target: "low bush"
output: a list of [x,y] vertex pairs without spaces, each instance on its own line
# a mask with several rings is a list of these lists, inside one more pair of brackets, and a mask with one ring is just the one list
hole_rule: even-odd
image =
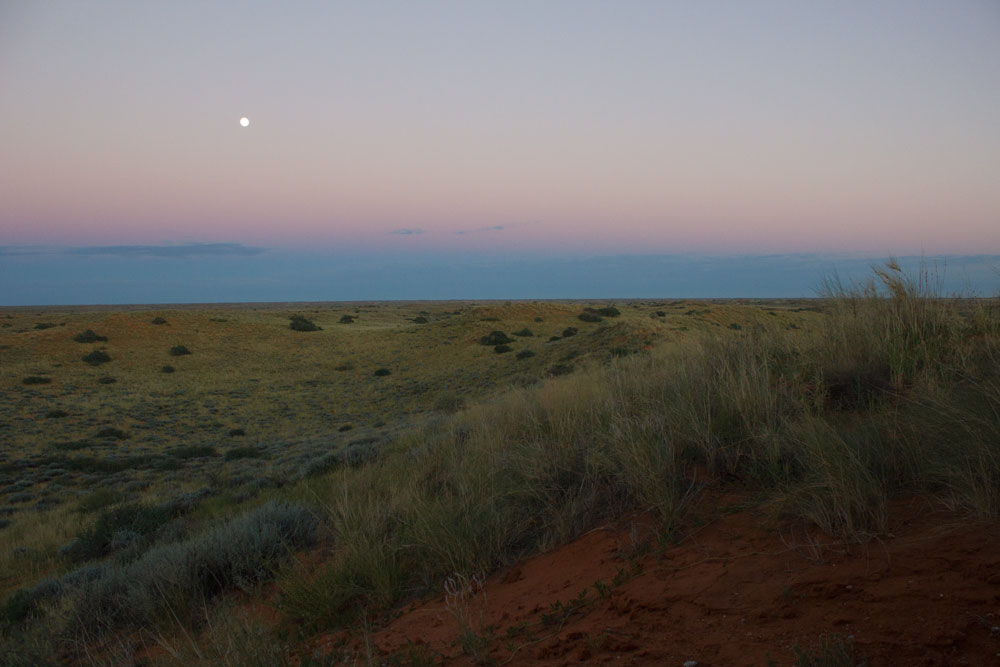
[[88,329],[74,336],[73,340],[79,343],[107,342],[109,338],[97,334],[92,330]]
[[500,354],[504,353],[509,352],[513,349],[508,345],[496,345],[494,348],[494,352]]
[[171,365],[165,365],[161,368],[161,372],[169,374],[174,373],[176,369]]
[[570,374],[574,371],[574,367],[572,365],[558,364],[549,368],[546,374],[553,377]]
[[168,321],[162,317],[157,316],[152,321],[151,319],[151,324],[156,325],[164,325],[168,324]]
[[243,459],[253,459],[266,458],[267,454],[267,450],[263,447],[251,446],[233,448],[227,451],[224,456],[224,461],[229,461]]
[[503,345],[514,342],[514,339],[509,338],[504,332],[495,330],[480,339],[480,343],[485,346],[492,346]]
[[104,363],[110,362],[112,359],[107,353],[101,350],[94,350],[83,357],[82,360],[87,363],[95,366]]
[[355,322],[355,317],[351,315],[345,314],[338,321],[339,323],[344,324],[349,324]]
[[533,332],[528,328],[526,327],[518,331],[514,331],[512,335],[520,337],[530,337],[534,336]]
[[534,351],[526,349],[527,350],[522,350],[517,353],[516,358],[520,360],[530,358],[536,356],[536,354]]
[[52,382],[52,378],[48,377],[38,376],[27,376],[21,381],[25,385],[35,385],[48,384]]
[[595,308],[591,308],[585,309],[588,311],[599,316],[608,317],[615,317],[620,316],[620,311],[616,307],[612,306],[593,309]]
[[128,433],[120,429],[113,427],[107,427],[98,431],[95,435],[95,437],[102,438],[108,438],[120,440],[128,439]]
[[245,436],[247,434],[243,428],[233,428],[228,431],[228,435],[231,437]]
[[170,356],[183,356],[192,354],[190,350],[186,346],[182,345],[177,345],[170,348],[169,351]]
[[46,412],[45,417],[48,418],[63,418],[69,416],[69,414],[67,411],[59,409],[53,409]]
[[168,450],[168,455],[176,459],[186,460],[187,459],[214,457],[218,455],[214,447],[207,445],[187,445]]
[[320,330],[322,329],[310,320],[299,314],[290,316],[290,321],[289,328],[295,331],[308,332]]
[[43,330],[56,327],[57,325],[53,323],[37,323],[33,326],[35,330]]
[[349,431],[353,429],[353,425],[349,424],[344,424],[338,428],[338,432],[344,432]]
[[571,337],[576,335],[579,331],[574,327],[568,327],[563,330],[562,335],[563,338]]
[[429,321],[426,317],[422,316],[420,316],[413,318],[412,322],[419,324],[425,324],[429,322]]
[[113,384],[117,382],[116,378],[109,376],[104,376],[98,379],[98,383],[107,385],[108,384]]
[[382,377],[386,376],[391,375],[391,371],[386,368],[380,368],[374,371],[374,376],[378,377]]
[[595,313],[591,312],[584,312],[578,315],[578,319],[584,322],[593,323],[599,322],[603,321],[603,318]]

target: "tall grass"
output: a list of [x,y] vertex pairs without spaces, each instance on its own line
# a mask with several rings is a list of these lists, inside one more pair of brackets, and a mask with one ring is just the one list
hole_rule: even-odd
[[990,303],[941,298],[929,271],[910,278],[891,262],[875,270],[871,281],[849,286],[831,280],[823,297],[827,317],[821,330],[812,335],[757,327],[628,358],[511,393],[471,409],[399,446],[399,451],[358,472],[341,472],[318,488],[337,538],[334,556],[317,575],[290,575],[283,581],[285,609],[320,625],[343,622],[361,610],[384,609],[417,592],[437,589],[446,576],[484,574],[527,554],[573,538],[597,522],[637,507],[654,512],[669,531],[688,499],[690,471],[700,465],[722,480],[735,480],[764,492],[780,516],[807,521],[843,538],[862,540],[883,530],[889,499],[902,493],[931,493],[949,505],[994,518],[1000,516],[1000,410],[997,311]]

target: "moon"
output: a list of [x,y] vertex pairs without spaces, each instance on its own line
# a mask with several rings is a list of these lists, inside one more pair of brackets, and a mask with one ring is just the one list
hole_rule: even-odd
[[250,122],[248,118],[246,117],[241,117],[239,121],[240,125],[244,128],[249,126]]

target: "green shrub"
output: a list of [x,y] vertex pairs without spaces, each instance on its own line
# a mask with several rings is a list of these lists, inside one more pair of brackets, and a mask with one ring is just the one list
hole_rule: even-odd
[[168,455],[174,458],[183,460],[197,458],[216,457],[217,453],[214,447],[207,445],[187,445],[185,446],[177,447],[169,451]]
[[500,354],[508,352],[513,349],[508,345],[496,345],[494,348],[494,352]]
[[22,381],[23,384],[28,385],[33,385],[48,384],[52,382],[52,378],[48,377],[36,376],[26,376]]
[[530,358],[536,356],[536,354],[534,351],[526,349],[527,350],[522,350],[517,353],[516,358],[520,360]]
[[551,336],[548,340],[548,342],[554,342],[562,339],[561,338],[561,337],[557,335],[553,336]]
[[46,412],[46,418],[61,418],[69,416],[69,414],[67,411],[59,409],[53,409]]
[[228,435],[231,437],[245,436],[246,434],[244,428],[233,428],[228,431]]
[[547,375],[555,377],[568,374],[574,371],[573,365],[557,364],[548,369]]
[[97,334],[93,331],[89,329],[74,336],[73,340],[79,343],[107,342],[108,338]]
[[168,324],[168,321],[162,317],[157,316],[152,321],[151,319],[151,324],[156,325],[164,325]]
[[125,498],[124,494],[116,490],[105,488],[95,490],[80,500],[77,506],[77,511],[83,513],[87,513],[113,505],[122,502]]
[[353,429],[353,425],[349,424],[344,424],[338,428],[338,432],[344,432],[349,431]]
[[121,506],[102,512],[93,524],[85,528],[78,533],[76,540],[65,547],[64,552],[72,561],[79,562],[103,557],[130,546],[134,547],[143,538],[152,534],[161,528],[174,517],[175,513],[169,505],[148,505],[137,503]]
[[386,368],[380,368],[374,371],[374,376],[378,377],[382,377],[386,376],[391,375],[391,371]]
[[537,323],[540,323],[544,321],[544,320],[542,317],[538,316],[536,316],[533,321]]
[[591,312],[584,312],[578,315],[578,319],[584,322],[588,322],[593,323],[600,322],[604,319],[595,313]]
[[574,327],[568,327],[562,331],[562,337],[564,338],[571,337],[576,335],[579,331]]
[[481,338],[480,343],[486,346],[492,346],[503,345],[514,342],[514,339],[509,338],[504,332],[495,330],[489,334]]
[[106,352],[99,350],[94,350],[83,357],[82,360],[87,363],[95,366],[104,363],[110,362],[112,359]]
[[530,337],[534,336],[533,332],[528,328],[526,327],[518,331],[514,331],[512,335],[522,337]]
[[321,330],[321,328],[305,317],[299,314],[290,316],[290,322],[289,326],[292,330],[306,332]]
[[351,315],[345,314],[338,321],[339,323],[346,324],[354,323],[355,317]]
[[169,374],[170,373],[174,373],[176,369],[171,365],[165,365],[161,368],[161,372]]
[[440,394],[437,398],[434,405],[434,409],[450,413],[456,412],[464,408],[466,403],[465,398],[459,393],[451,391],[447,391]]
[[615,306],[607,306],[609,307],[593,308],[586,308],[585,311],[599,316],[608,317],[615,317],[620,316],[620,312]]
[[741,330],[743,326],[738,323],[730,323],[728,326],[729,329],[736,330]]
[[422,316],[420,316],[413,318],[412,322],[419,324],[425,324],[429,322],[429,321],[426,317]]
[[128,439],[128,433],[120,429],[113,427],[107,427],[98,431],[95,435],[95,437],[102,438],[110,438],[120,440]]
[[170,356],[183,356],[192,354],[190,350],[186,346],[182,345],[177,345],[170,348],[169,351]]
[[53,323],[38,323],[34,325],[34,329],[39,330],[43,330],[56,327],[57,325]]
[[116,378],[109,376],[104,376],[98,379],[98,383],[107,385],[108,384],[113,384],[117,382]]

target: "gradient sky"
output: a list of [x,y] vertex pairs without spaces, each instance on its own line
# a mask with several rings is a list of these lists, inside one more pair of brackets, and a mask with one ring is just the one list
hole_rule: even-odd
[[[100,248],[168,247],[148,261],[180,262],[168,249],[210,244],[263,250],[225,255],[256,275],[269,270],[265,259],[327,252],[328,261],[409,262],[424,266],[482,257],[512,262],[691,253],[714,257],[814,253],[819,256],[1000,255],[1000,3],[993,1],[714,2],[499,0],[492,2],[178,2],[0,0],[0,264],[0,279],[13,280],[15,263],[49,264],[56,295],[66,251],[83,263],[74,280],[95,276]],[[146,280],[143,261],[135,261],[135,280]],[[104,303],[127,298],[108,287]],[[7,294],[0,303],[37,303]]]

